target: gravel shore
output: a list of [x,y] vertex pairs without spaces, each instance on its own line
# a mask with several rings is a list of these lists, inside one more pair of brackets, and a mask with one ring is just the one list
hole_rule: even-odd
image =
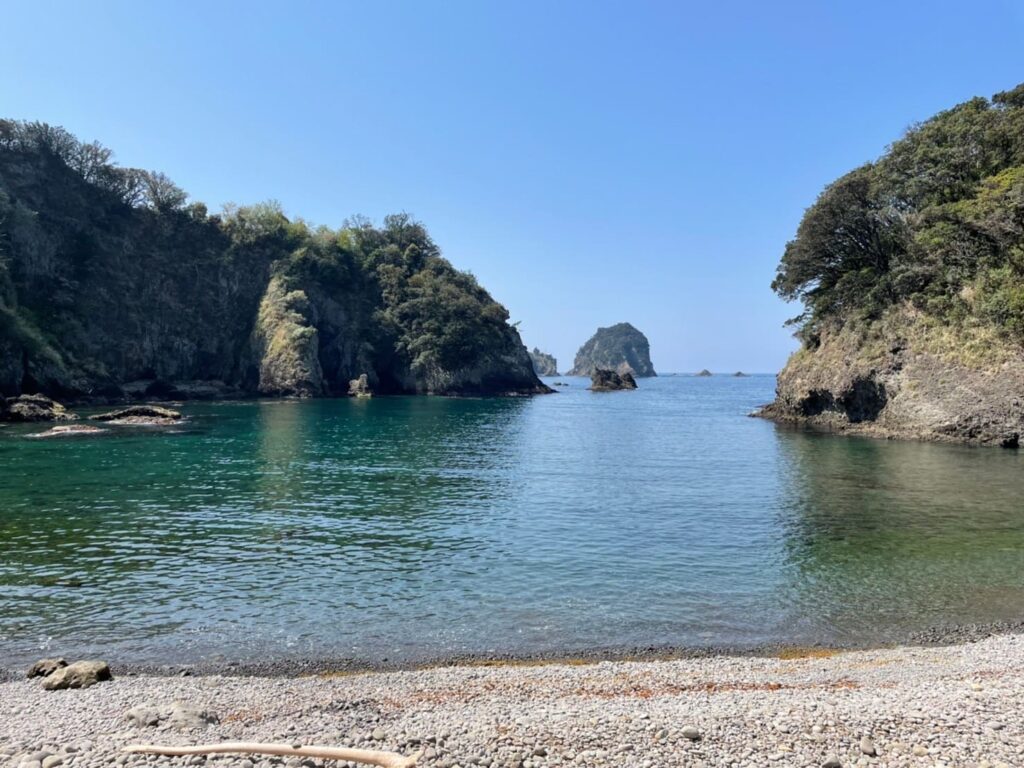
[[[45,692],[37,680],[0,683],[0,768],[83,768],[109,764],[257,768],[319,768],[320,761],[237,756],[172,758],[120,754],[128,743],[190,744],[240,740],[380,748],[409,753],[426,746],[422,765],[440,768],[554,768],[558,766],[855,766],[1024,766],[1024,635],[1007,634],[968,644],[834,653],[816,650],[793,658],[716,657],[667,661],[630,661],[571,664],[440,667],[426,670],[294,677],[194,677],[126,676],[82,690]],[[166,726],[144,727],[127,721],[126,712],[142,705],[167,705],[177,700],[218,714],[220,722],[201,729],[179,731]]]

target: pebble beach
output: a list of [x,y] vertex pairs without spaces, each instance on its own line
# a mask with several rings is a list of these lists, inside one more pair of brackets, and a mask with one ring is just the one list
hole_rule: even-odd
[[[793,651],[774,657],[719,657],[662,661],[608,661],[589,663],[470,665],[387,672],[321,674],[299,677],[151,676],[114,673],[114,680],[78,690],[44,691],[37,679],[0,683],[0,768],[89,768],[93,766],[236,766],[240,768],[318,768],[335,764],[309,758],[244,755],[176,757],[124,754],[124,746],[138,743],[182,745],[236,741],[360,747],[410,754],[425,749],[419,765],[441,768],[504,768],[712,766],[975,766],[982,768],[1024,765],[1024,635],[1009,634],[957,645],[842,652]],[[210,715],[215,722],[184,727],[163,722],[150,727],[127,717],[140,707],[165,707],[176,702]]]

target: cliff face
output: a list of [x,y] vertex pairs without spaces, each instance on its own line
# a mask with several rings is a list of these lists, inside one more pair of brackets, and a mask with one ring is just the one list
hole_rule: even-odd
[[536,346],[530,354],[534,370],[538,376],[558,376],[557,361],[555,357],[541,351]]
[[787,245],[773,287],[785,299],[802,301],[805,312],[796,320],[802,345],[779,375],[776,400],[759,413],[773,419],[858,434],[1016,447],[1024,430],[1024,85],[989,99],[972,99],[913,128],[876,162],[857,169],[828,186],[803,218],[795,239]]
[[847,327],[822,331],[818,346],[795,353],[778,377],[776,401],[759,413],[779,421],[806,425],[847,434],[1016,447],[1024,433],[1024,351],[1018,345],[1007,344],[989,329],[977,328],[950,333],[950,329],[909,306],[892,311],[866,333]]
[[580,376],[591,376],[596,369],[608,369],[623,373],[628,372],[637,377],[652,377],[657,375],[650,360],[649,343],[644,334],[628,323],[620,323],[606,328],[600,328],[580,349],[575,357],[573,369],[567,375]]
[[83,144],[51,126],[0,121],[0,394],[43,393],[59,398],[114,400],[165,395],[178,397],[241,394],[316,396],[346,393],[349,380],[364,373],[380,393],[528,394],[548,391],[534,374],[530,358],[506,312],[471,276],[452,269],[421,226],[404,215],[389,217],[380,229],[360,221],[334,231],[289,221],[274,204],[233,209],[212,217],[201,204],[185,205],[185,195],[162,175],[117,168],[100,146]]

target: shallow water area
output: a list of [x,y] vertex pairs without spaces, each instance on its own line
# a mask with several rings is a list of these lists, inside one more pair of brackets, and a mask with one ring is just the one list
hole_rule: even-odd
[[111,428],[112,434],[28,440],[46,425],[12,425],[0,431],[0,660],[17,665],[48,652],[142,663],[188,663],[219,657],[241,660],[341,657],[375,660],[494,653],[527,654],[639,646],[727,646],[882,643],[934,625],[1024,619],[1024,456],[1014,451],[849,438],[784,429],[746,414],[773,397],[774,376],[641,378],[637,392],[590,393],[585,379],[563,377],[555,395],[525,399],[389,398],[184,404],[187,421],[172,428]]

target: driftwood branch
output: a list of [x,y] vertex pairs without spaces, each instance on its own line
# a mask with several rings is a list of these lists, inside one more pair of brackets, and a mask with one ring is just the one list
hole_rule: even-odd
[[392,752],[352,748],[297,745],[274,743],[229,742],[209,745],[187,746],[132,745],[125,747],[125,752],[156,754],[170,756],[225,753],[250,753],[280,756],[293,756],[317,758],[340,761],[350,761],[378,766],[382,768],[413,768],[424,753],[422,749],[409,757]]

